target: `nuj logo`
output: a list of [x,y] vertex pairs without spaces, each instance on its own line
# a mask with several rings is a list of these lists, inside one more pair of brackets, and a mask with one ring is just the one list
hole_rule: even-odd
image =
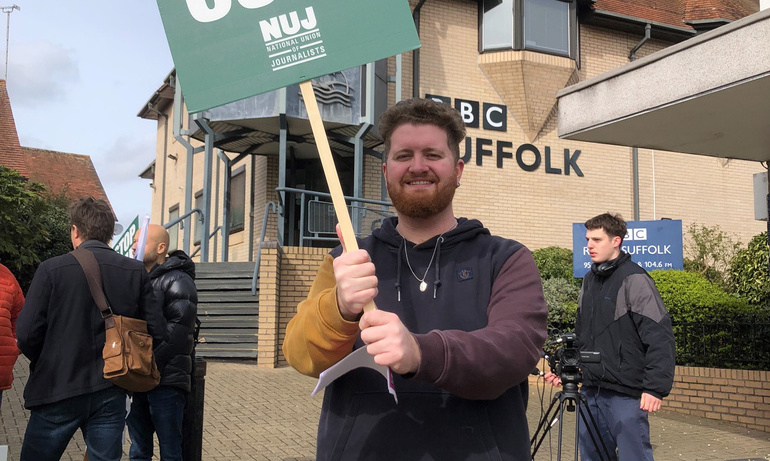
[[305,8],[305,18],[300,20],[298,12],[294,11],[288,14],[281,14],[280,16],[271,18],[267,20],[261,20],[259,24],[265,42],[269,42],[273,40],[280,40],[284,35],[289,36],[293,36],[297,34],[302,30],[308,31],[317,28],[317,21],[312,7]]
[[[213,7],[207,6],[212,0],[186,0],[187,6],[190,13],[196,21],[205,23],[219,20],[228,14],[232,6],[233,0],[213,0]],[[257,9],[268,5],[275,0],[237,0],[240,5],[248,9]]]

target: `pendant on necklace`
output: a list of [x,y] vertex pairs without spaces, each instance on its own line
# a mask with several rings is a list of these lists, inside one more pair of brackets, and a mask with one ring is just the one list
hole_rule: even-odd
[[423,280],[420,284],[419,288],[421,292],[425,292],[427,288],[427,283],[424,281]]

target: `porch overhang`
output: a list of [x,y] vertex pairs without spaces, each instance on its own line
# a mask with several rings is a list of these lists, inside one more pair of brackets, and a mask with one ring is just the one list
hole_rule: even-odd
[[770,8],[675,45],[606,73],[558,91],[558,134],[566,139],[757,161],[770,161],[770,30]]

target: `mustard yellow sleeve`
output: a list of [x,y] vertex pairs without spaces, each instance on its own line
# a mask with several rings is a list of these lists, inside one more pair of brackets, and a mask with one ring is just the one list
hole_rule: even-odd
[[307,297],[298,306],[296,314],[287,326],[283,347],[284,356],[290,365],[302,374],[315,377],[339,361],[351,352],[359,331],[358,323],[345,320],[340,314],[336,299],[336,282],[333,271],[333,256],[326,255],[321,265]]

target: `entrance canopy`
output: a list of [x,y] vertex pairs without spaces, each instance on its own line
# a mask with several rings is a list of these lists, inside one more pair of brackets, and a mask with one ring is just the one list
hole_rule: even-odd
[[756,161],[770,161],[770,8],[670,47],[601,75],[561,90],[558,94],[558,133],[562,139],[621,145]]

